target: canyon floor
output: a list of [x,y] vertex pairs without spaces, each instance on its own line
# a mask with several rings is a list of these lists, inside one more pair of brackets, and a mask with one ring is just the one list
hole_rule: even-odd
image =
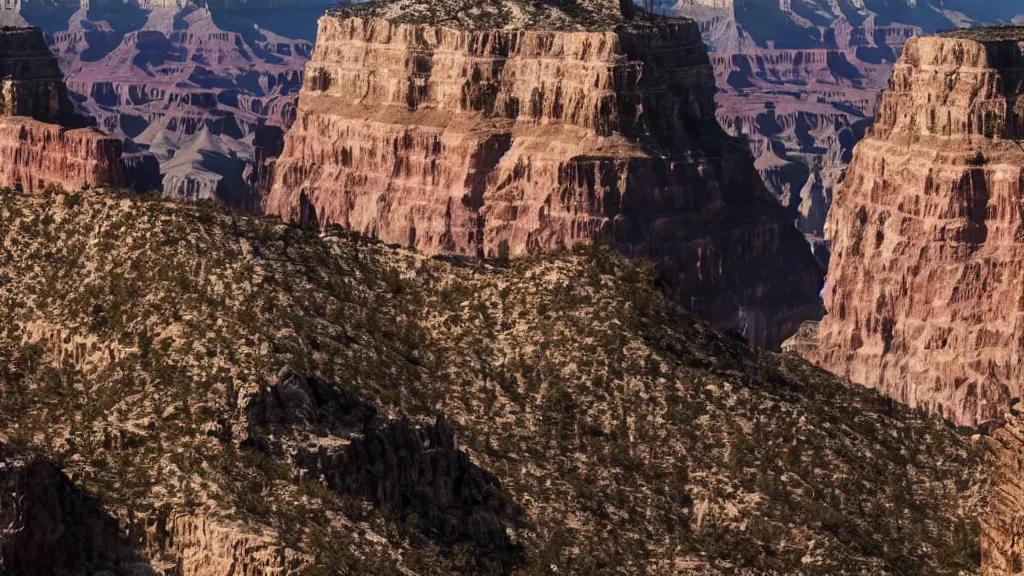
[[[0,535],[0,551],[34,549],[36,567],[122,574],[287,574],[490,573],[513,574],[960,574],[978,571],[979,513],[984,507],[983,445],[933,419],[842,381],[792,355],[772,355],[715,330],[671,304],[655,287],[649,267],[595,247],[496,265],[454,258],[431,258],[331,229],[322,232],[228,212],[210,202],[174,203],[101,191],[28,196],[5,190],[0,195],[0,408],[7,466],[0,466],[0,484],[16,488],[0,504],[11,528]],[[91,522],[120,529],[81,539],[82,510],[103,509]],[[68,497],[46,499],[49,488]]]

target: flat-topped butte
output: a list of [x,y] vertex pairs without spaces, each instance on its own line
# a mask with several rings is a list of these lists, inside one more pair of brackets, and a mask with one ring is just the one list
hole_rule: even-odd
[[999,27],[970,28],[940,31],[934,35],[938,37],[943,38],[970,40],[981,42],[990,42],[1019,41],[1024,40],[1024,26],[997,26]]
[[472,30],[501,29],[540,29],[566,31],[651,31],[689,22],[689,19],[665,17],[647,12],[629,0],[380,0],[342,6],[329,10],[327,14],[342,18],[382,18],[396,23],[425,25]]

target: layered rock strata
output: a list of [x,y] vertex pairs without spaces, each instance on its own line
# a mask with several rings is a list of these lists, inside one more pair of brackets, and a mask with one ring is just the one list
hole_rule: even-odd
[[[871,123],[892,67],[908,38],[942,29],[1007,22],[1024,11],[1019,2],[1008,0],[986,2],[925,0],[857,3],[805,0],[798,3],[773,0],[664,0],[659,6],[667,12],[696,19],[711,50],[719,90],[717,116],[727,132],[748,137],[758,170],[800,229],[819,247],[832,195],[852,157],[852,150]],[[826,260],[828,250],[815,250]]]
[[45,123],[26,118],[0,117],[0,186],[20,185],[28,192],[39,192],[51,184],[71,190],[95,186],[124,186],[126,182],[120,160],[122,149],[121,142],[103,135],[90,128],[67,130],[58,125]]
[[[263,160],[255,149],[260,126],[285,127],[293,116],[303,68],[313,48],[312,41],[282,36],[245,19],[246,15],[227,9],[222,3],[201,7],[194,3],[142,6],[136,11],[93,2],[91,9],[82,9],[71,17],[66,29],[52,34],[54,48],[65,67],[68,85],[81,107],[94,117],[105,131],[125,141],[127,148],[154,154],[163,174],[161,188],[167,195],[182,198],[217,198],[237,208],[253,209],[261,204],[269,187],[247,179]],[[321,10],[311,15],[307,3],[300,7],[308,12],[278,11],[268,13],[281,22],[302,19],[312,28],[324,8],[333,4],[330,0],[317,0]],[[263,13],[264,7],[252,5],[248,18]]]
[[[486,12],[468,16],[454,8],[405,1],[344,8],[321,19],[318,40],[300,97],[298,113],[276,166],[267,211],[290,220],[341,225],[425,252],[506,258],[584,243],[608,242],[626,254],[654,259],[678,301],[722,326],[738,328],[757,343],[774,347],[797,328],[799,319],[817,316],[820,273],[806,244],[760,181],[746,149],[723,132],[714,119],[714,79],[707,53],[694,22],[641,15],[626,19],[617,2],[595,3],[590,12],[570,18],[549,5],[505,3],[519,10],[511,28],[497,30]],[[449,9],[453,27],[436,25]]]
[[51,54],[39,28],[2,28],[0,32],[0,186],[20,186],[29,191],[38,191],[51,184],[73,190],[93,186],[124,186],[126,182],[121,162],[122,143],[91,128],[82,128],[84,119],[75,115],[55,57]]
[[0,32],[0,116],[29,116],[45,122],[58,123],[68,120],[74,111],[57,60],[50,51],[40,30],[29,28],[2,28]]
[[834,248],[825,295],[828,313],[816,331],[810,330],[791,346],[827,368],[910,405],[921,407],[963,425],[977,425],[1000,417],[1011,398],[1020,397],[1024,363],[1024,285],[1019,281],[1024,270],[1024,148],[1024,125],[1022,28],[956,33],[911,39],[895,69],[872,134],[858,145],[844,183],[835,196],[828,231]]

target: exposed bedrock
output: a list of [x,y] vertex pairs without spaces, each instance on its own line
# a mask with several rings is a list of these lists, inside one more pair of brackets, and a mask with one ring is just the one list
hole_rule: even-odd
[[91,186],[122,186],[126,184],[120,159],[122,148],[121,142],[88,128],[67,130],[58,125],[45,123],[26,118],[0,117],[0,186],[12,186],[19,184],[28,192],[39,192],[51,184],[70,190]]
[[543,28],[470,31],[360,17],[357,9],[351,18],[329,15],[321,20],[317,45],[308,67],[295,122],[286,135],[283,154],[275,166],[267,210],[291,220],[341,225],[426,252],[504,258],[567,247],[577,243],[610,242],[627,254],[653,258],[680,303],[707,316],[720,327],[735,327],[760,344],[774,347],[795,330],[801,319],[817,317],[820,272],[805,242],[762,183],[743,144],[726,135],[714,119],[714,76],[696,24],[688,20],[658,20],[655,27],[561,31]]
[[60,123],[68,121],[73,111],[58,63],[50,51],[40,30],[35,28],[5,28],[0,31],[0,116],[24,116],[51,123]]
[[[248,174],[266,159],[255,158],[254,141],[261,126],[286,126],[294,116],[296,96],[302,82],[302,68],[312,52],[312,42],[280,36],[264,28],[243,27],[239,15],[220,18],[225,7],[218,5],[216,14],[211,8],[191,3],[150,3],[133,12],[105,5],[100,10],[94,1],[92,9],[79,11],[71,20],[68,31],[52,34],[54,48],[66,68],[68,86],[81,107],[96,119],[101,129],[127,142],[127,148],[152,153],[159,164],[162,182],[156,187],[169,196],[185,198],[217,198],[239,209],[259,209],[269,186],[263,185],[262,195],[251,186]],[[278,16],[282,20],[299,18],[290,14]]]
[[93,129],[85,127],[86,119],[75,114],[56,59],[50,52],[39,28],[2,28],[0,32],[0,186],[21,186],[28,191],[40,191],[50,184],[73,190],[93,186],[124,186],[127,182],[121,163],[122,143]]
[[819,245],[832,196],[852,156],[852,150],[873,120],[879,96],[906,41],[913,36],[942,29],[1008,22],[1024,10],[1016,0],[982,2],[941,0],[898,0],[886,2],[840,2],[821,0],[782,1],[772,0],[664,0],[658,3],[663,11],[697,19],[711,50],[719,91],[717,116],[729,133],[748,136],[761,175],[801,230]]
[[792,346],[829,369],[911,405],[924,408],[961,424],[977,425],[1000,417],[1011,399],[1021,395],[1024,318],[1024,249],[1024,196],[1024,152],[1017,141],[1024,131],[1019,104],[1024,56],[1017,40],[980,40],[936,36],[909,40],[883,99],[873,133],[858,145],[844,183],[835,196],[828,223],[833,252],[825,298],[828,311],[814,339],[795,339]]

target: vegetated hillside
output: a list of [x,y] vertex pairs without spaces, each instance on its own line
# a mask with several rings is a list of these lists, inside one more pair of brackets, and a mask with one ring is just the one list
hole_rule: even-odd
[[[30,196],[0,192],[0,434],[46,453],[80,488],[97,495],[159,574],[265,573],[303,574],[492,573],[521,574],[957,574],[977,571],[982,449],[947,427],[865,390],[850,387],[795,357],[763,353],[678,310],[655,289],[650,269],[597,247],[499,266],[432,259],[332,231],[320,232],[228,213],[208,202],[185,205],[92,192]],[[109,555],[94,555],[92,563],[119,572]]]

